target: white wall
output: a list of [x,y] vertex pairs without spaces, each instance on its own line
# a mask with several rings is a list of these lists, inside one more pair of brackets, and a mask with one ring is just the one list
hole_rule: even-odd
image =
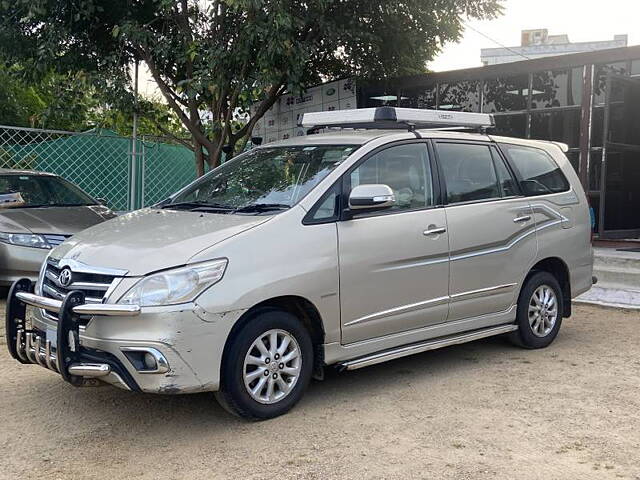
[[276,103],[254,127],[253,136],[262,137],[264,143],[269,143],[290,138],[294,136],[300,136],[305,134],[305,129],[298,127],[299,117],[306,112],[330,111],[335,110],[349,110],[357,108],[355,80],[349,79],[332,82],[311,88],[302,95],[286,95],[280,98]]

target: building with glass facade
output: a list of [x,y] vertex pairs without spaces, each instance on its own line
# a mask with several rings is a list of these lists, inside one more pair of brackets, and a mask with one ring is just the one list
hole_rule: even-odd
[[532,59],[558,55],[564,55],[616,48],[626,47],[628,42],[628,35],[615,35],[613,40],[570,43],[569,36],[565,34],[557,35],[549,35],[548,29],[538,29],[536,30],[523,30],[521,36],[521,45],[512,47],[486,48],[481,49],[481,61],[483,65],[491,65],[519,61],[523,59]]
[[470,69],[369,82],[358,80],[357,99],[358,109],[386,105],[415,108],[494,113],[497,125],[496,134],[526,138],[559,141],[569,145],[569,157],[587,192],[596,217],[596,233],[602,238],[623,238],[640,237],[640,46],[544,58]]

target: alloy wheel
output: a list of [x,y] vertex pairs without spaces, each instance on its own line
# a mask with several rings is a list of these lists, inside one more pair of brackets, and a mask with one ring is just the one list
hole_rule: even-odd
[[260,335],[251,345],[245,357],[243,369],[243,379],[247,391],[254,400],[262,404],[271,404],[279,402],[289,394],[295,386],[299,378],[303,361],[300,348],[294,336],[285,330],[277,329],[272,329]]
[[538,337],[542,338],[547,336],[553,329],[558,319],[558,304],[555,291],[549,285],[540,285],[534,292],[529,302],[528,313],[529,323],[533,334]]

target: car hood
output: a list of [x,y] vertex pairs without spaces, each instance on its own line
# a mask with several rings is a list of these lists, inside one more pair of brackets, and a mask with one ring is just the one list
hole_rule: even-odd
[[152,272],[188,263],[189,259],[201,251],[269,220],[273,216],[249,216],[225,214],[217,214],[155,209],[143,209],[123,215],[88,229],[76,235],[55,249],[51,255],[54,259],[69,258],[91,266],[126,270],[129,276],[139,276]]
[[0,210],[0,231],[12,233],[27,233],[72,235],[80,231],[114,217],[116,215],[106,207],[101,205],[93,206],[61,207],[31,208],[10,208]]

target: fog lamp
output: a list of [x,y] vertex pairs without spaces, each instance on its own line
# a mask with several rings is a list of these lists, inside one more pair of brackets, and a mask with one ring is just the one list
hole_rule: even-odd
[[147,352],[144,356],[144,361],[145,367],[149,370],[156,370],[157,368],[157,363],[153,355],[152,354]]

